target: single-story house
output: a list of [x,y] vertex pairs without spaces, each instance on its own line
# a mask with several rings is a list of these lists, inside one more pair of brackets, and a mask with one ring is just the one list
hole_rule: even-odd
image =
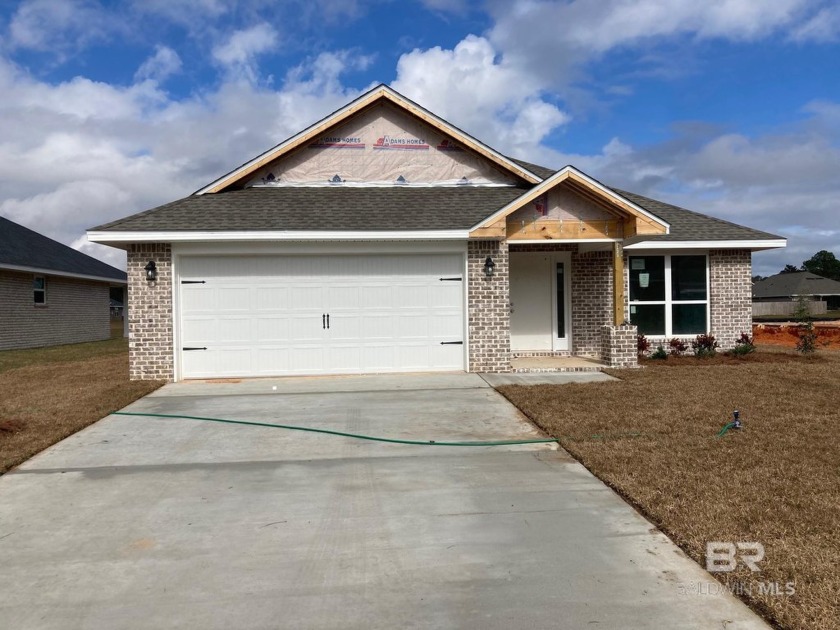
[[140,380],[446,370],[509,372],[513,357],[580,356],[599,358],[611,366],[635,366],[637,331],[657,340],[713,332],[725,348],[751,328],[751,251],[786,246],[782,238],[607,186],[570,165],[556,171],[504,155],[382,84],[332,114],[183,199],[91,229],[89,239],[128,251],[131,377]]
[[831,310],[840,309],[840,282],[805,271],[798,272],[780,273],[755,282],[752,287],[753,302],[793,302],[803,297],[809,300],[826,302],[826,309]]
[[17,349],[104,340],[110,337],[109,287],[125,287],[127,283],[126,273],[67,246],[0,216],[0,350]]

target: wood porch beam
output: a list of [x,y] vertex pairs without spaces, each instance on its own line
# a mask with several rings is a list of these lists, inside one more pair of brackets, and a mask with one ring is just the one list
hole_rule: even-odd
[[625,316],[624,303],[625,299],[624,280],[624,270],[623,247],[621,243],[615,242],[613,245],[613,275],[614,285],[613,289],[614,297],[614,326],[621,326],[625,321]]

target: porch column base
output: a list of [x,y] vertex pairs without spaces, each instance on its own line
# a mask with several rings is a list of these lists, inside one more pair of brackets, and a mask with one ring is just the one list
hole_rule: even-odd
[[629,324],[624,324],[619,326],[607,325],[602,327],[602,358],[611,368],[633,368],[638,367],[637,340],[637,326]]

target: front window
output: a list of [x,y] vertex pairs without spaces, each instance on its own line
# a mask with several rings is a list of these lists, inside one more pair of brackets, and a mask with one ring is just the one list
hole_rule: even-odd
[[44,276],[35,276],[33,279],[33,296],[35,305],[46,305],[46,281]]
[[693,335],[708,332],[708,279],[706,255],[666,255],[662,256],[633,256],[629,257],[630,321],[637,326],[640,334],[663,337]]

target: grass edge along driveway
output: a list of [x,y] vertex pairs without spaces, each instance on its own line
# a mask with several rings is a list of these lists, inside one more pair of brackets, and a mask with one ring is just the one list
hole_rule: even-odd
[[[704,567],[707,541],[760,542],[767,553],[755,573],[741,563],[734,572],[714,574],[723,584],[771,622],[789,629],[840,630],[840,564],[837,559],[840,537],[840,443],[836,435],[840,421],[836,395],[840,388],[840,353],[823,352],[811,359],[777,352],[759,352],[742,361],[721,357],[720,361],[670,359],[664,363],[648,362],[644,369],[611,372],[621,382],[500,387],[502,393],[598,477],[619,492]],[[737,408],[746,428],[715,437]],[[782,593],[766,593],[768,585],[780,585]],[[792,583],[795,594],[786,593],[788,583]],[[697,588],[716,588],[712,581]]]
[[155,381],[128,381],[128,341],[120,337],[111,340],[51,347],[0,352],[0,475],[48,447],[158,388],[164,383]]

